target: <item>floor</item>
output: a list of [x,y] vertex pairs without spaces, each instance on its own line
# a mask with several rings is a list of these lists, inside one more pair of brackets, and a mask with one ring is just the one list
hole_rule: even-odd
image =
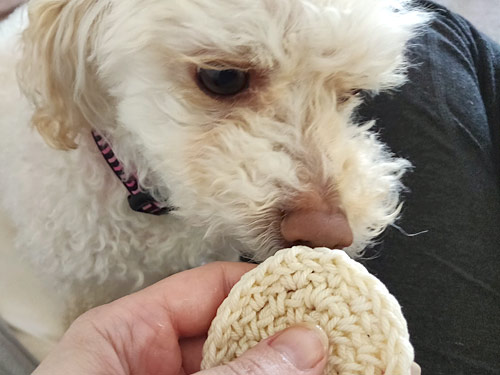
[[500,43],[500,0],[435,0],[435,1],[444,5],[465,17],[475,25],[479,29],[487,34],[495,40]]

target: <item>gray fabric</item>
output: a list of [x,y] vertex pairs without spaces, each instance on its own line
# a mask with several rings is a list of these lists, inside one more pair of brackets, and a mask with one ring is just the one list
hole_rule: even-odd
[[395,228],[390,228],[381,239],[381,244],[366,255],[378,257],[366,262],[367,267],[384,282],[403,307],[416,353],[416,360],[425,375],[500,375],[500,142],[500,46],[490,40],[462,18],[427,1],[419,0],[419,4],[434,10],[436,18],[424,34],[412,42],[410,57],[413,65],[409,72],[409,82],[395,94],[385,94],[369,100],[361,112],[363,119],[377,119],[380,136],[396,154],[409,159],[416,168],[404,178],[408,188],[402,218],[398,225],[408,233],[426,232],[408,237]]
[[37,365],[37,361],[32,357],[12,335],[4,322],[0,320],[0,375],[26,375],[31,373]]

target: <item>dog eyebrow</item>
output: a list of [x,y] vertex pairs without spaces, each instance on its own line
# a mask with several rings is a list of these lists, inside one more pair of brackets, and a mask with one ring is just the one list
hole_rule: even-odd
[[259,53],[249,46],[241,46],[232,48],[231,51],[223,50],[216,46],[208,46],[201,48],[194,48],[191,50],[180,52],[177,58],[185,62],[188,62],[206,68],[252,70],[272,70],[278,63],[271,57],[271,53],[266,54],[266,62],[259,58]]
[[226,69],[235,69],[247,71],[256,69],[260,69],[257,65],[248,58],[242,58],[242,56],[228,56],[225,52],[224,54],[213,51],[204,51],[198,50],[182,57],[184,61],[195,65],[201,68],[210,69],[217,69],[221,70]]
[[229,60],[217,60],[215,61],[209,61],[205,62],[203,61],[197,64],[198,67],[206,69],[222,70],[231,69],[235,69],[245,71],[249,71],[255,68],[247,62],[236,62]]

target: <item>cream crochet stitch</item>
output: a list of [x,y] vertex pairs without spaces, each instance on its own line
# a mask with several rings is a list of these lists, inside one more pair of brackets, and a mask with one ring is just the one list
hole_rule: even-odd
[[309,322],[321,326],[329,338],[329,354],[326,375],[409,375],[414,356],[405,320],[398,303],[382,283],[357,262],[349,258],[343,251],[320,248],[314,250],[303,246],[298,246],[291,249],[282,250],[242,277],[219,308],[210,328],[203,350],[202,369],[224,364],[236,358],[262,340],[291,325],[301,322]]

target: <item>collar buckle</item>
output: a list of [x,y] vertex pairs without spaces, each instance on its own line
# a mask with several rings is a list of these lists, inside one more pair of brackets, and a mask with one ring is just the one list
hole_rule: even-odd
[[135,194],[128,195],[128,202],[132,210],[137,212],[150,214],[157,215],[161,215],[166,214],[172,210],[167,207],[161,207],[153,197],[147,193],[142,191],[140,191]]

